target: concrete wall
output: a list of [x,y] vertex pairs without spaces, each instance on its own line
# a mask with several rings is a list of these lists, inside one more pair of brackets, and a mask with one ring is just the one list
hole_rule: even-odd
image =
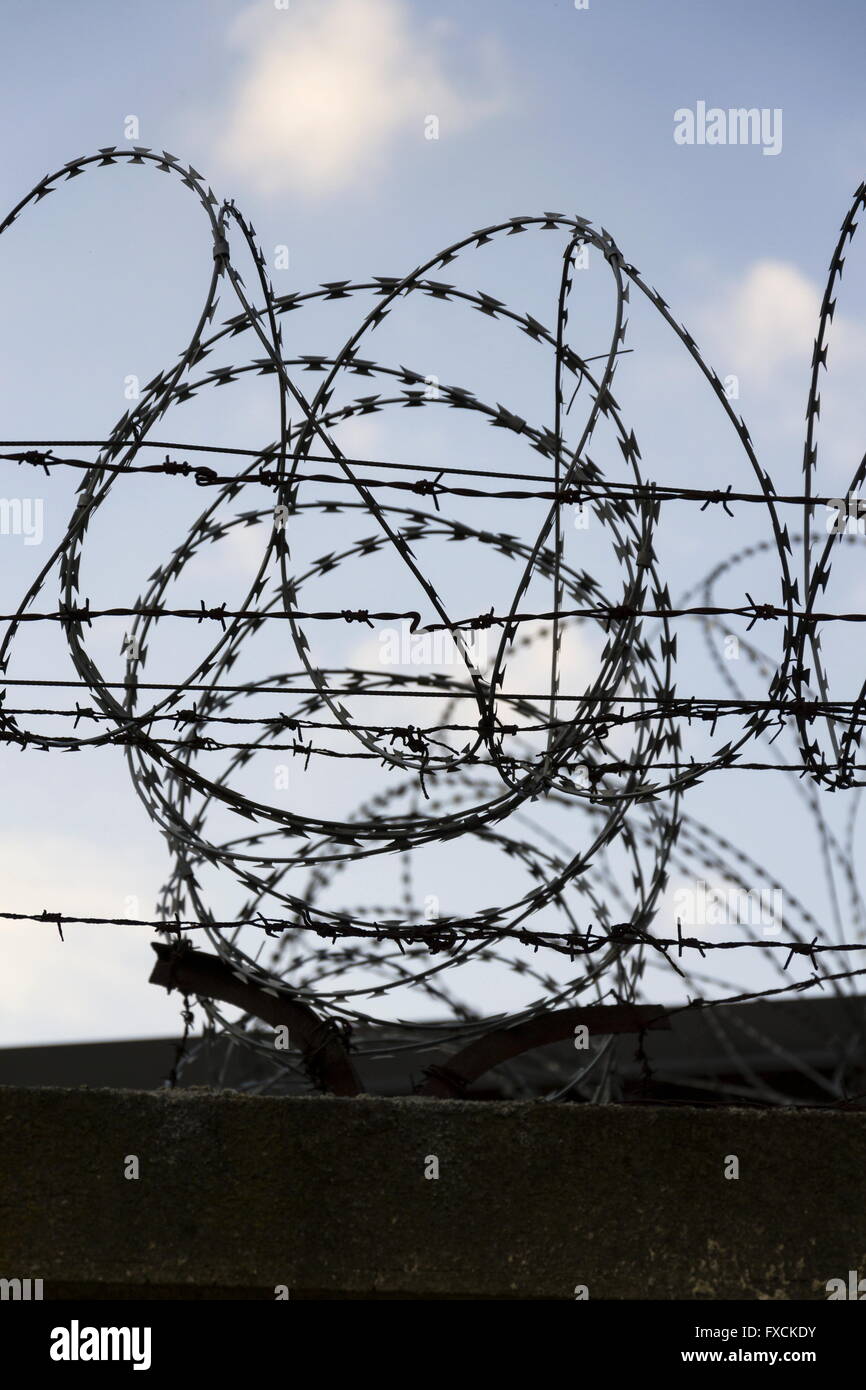
[[[285,1284],[293,1297],[572,1299],[576,1285],[587,1285],[590,1299],[826,1299],[825,1282],[856,1268],[866,1276],[866,1113],[565,1105],[368,1098],[265,1099],[205,1091],[163,1093],[0,1088],[0,1277],[43,1277],[47,1296],[268,1297]],[[729,1154],[739,1157],[739,1180],[723,1177]],[[139,1179],[123,1176],[129,1155],[139,1158]],[[439,1159],[439,1179],[424,1178],[430,1155]]]

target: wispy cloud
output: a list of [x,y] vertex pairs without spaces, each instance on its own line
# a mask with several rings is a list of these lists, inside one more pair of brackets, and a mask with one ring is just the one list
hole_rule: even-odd
[[[230,172],[244,175],[259,192],[330,196],[377,177],[387,155],[402,139],[424,143],[427,118],[438,118],[440,139],[448,138],[497,112],[501,108],[504,85],[502,61],[494,47],[485,41],[468,41],[449,26],[419,20],[403,0],[295,0],[287,11],[257,7],[241,14],[231,28],[230,41],[241,54],[241,68],[221,121],[217,122],[216,154]],[[453,75],[456,62],[464,75],[460,81]],[[467,58],[473,74],[465,77]]]
[[[699,342],[722,377],[733,372],[739,381],[739,408],[759,437],[783,439],[801,448],[805,429],[806,400],[823,287],[788,261],[763,259],[753,262],[738,279],[721,277],[712,297],[705,297],[698,314]],[[829,334],[828,370],[820,375],[821,408],[818,434],[821,481],[831,491],[850,477],[863,452],[864,410],[861,383],[866,364],[866,332],[841,304],[834,315]],[[799,467],[798,459],[789,456],[785,466]]]
[[789,363],[808,360],[817,325],[820,297],[814,285],[793,265],[773,260],[762,260],[753,264],[731,294],[718,317],[716,333],[725,340],[729,357],[743,373],[764,382]]
[[[821,292],[816,284],[791,263],[770,259],[762,259],[753,263],[739,281],[727,284],[718,300],[704,309],[705,324],[714,344],[721,347],[732,369],[746,375],[758,386],[765,386],[790,365],[802,369],[804,386],[817,331]],[[866,334],[837,314],[833,326],[831,341],[834,364],[840,367],[862,365],[866,352]]]

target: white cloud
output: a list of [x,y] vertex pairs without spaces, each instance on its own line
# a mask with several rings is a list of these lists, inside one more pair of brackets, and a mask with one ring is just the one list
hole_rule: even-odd
[[[804,432],[807,392],[823,287],[788,262],[764,258],[751,264],[740,279],[720,280],[718,291],[699,308],[699,341],[722,378],[730,373],[739,377],[739,405],[756,439],[785,439],[799,449]],[[866,416],[860,384],[866,365],[866,332],[853,317],[844,313],[844,304],[837,309],[829,329],[827,370],[820,375],[821,410],[818,437],[822,483],[831,493],[845,487],[862,455]],[[770,472],[778,480],[781,475],[769,462]]]
[[243,66],[217,138],[217,153],[229,170],[244,175],[259,191],[331,195],[376,176],[385,155],[402,134],[423,143],[425,118],[436,114],[443,139],[496,112],[501,104],[501,62],[492,47],[481,43],[471,56],[477,73],[458,84],[449,73],[456,57],[466,53],[466,43],[441,24],[420,26],[402,0],[295,0],[288,12],[256,7],[243,13],[232,27],[231,42],[243,53]]
[[[448,633],[410,635],[408,624],[394,624],[357,642],[349,655],[347,665],[374,672],[387,670],[407,676],[426,677],[434,673],[447,675],[469,688],[466,664]],[[549,691],[551,675],[551,626],[545,622],[522,623],[520,639],[506,654],[502,694],[535,695],[539,719],[547,714],[545,691]],[[589,687],[598,671],[598,652],[592,638],[575,626],[567,626],[562,633],[559,667],[560,692],[577,695]],[[399,702],[399,715],[395,709],[396,701],[389,701],[391,714],[402,724],[412,722],[420,728],[439,719],[443,710],[437,702],[409,696]],[[500,633],[498,629],[465,634],[469,652],[478,669],[489,678],[498,648]],[[474,721],[471,693],[459,714],[461,720]],[[512,707],[502,700],[498,711],[505,723],[514,718]],[[574,714],[574,702],[563,702],[558,709],[560,719]],[[443,693],[442,704],[448,704],[449,696]],[[520,715],[514,722],[525,722]]]
[[[723,349],[726,369],[746,375],[760,385],[768,385],[781,370],[793,365],[803,369],[803,382],[811,361],[813,344],[817,333],[821,294],[817,286],[793,264],[765,258],[753,263],[739,283],[727,285],[718,301],[705,307],[704,316],[708,336]],[[844,367],[862,363],[866,354],[866,335],[837,314],[830,335],[831,352],[834,365]]]
[[[506,659],[506,676],[502,687],[505,692],[524,693],[541,696],[551,687],[552,629],[550,624],[535,622],[521,623],[520,640]],[[597,649],[586,629],[567,623],[562,629],[560,655],[558,666],[560,692],[567,694],[579,694],[589,687],[599,668]],[[566,702],[559,712],[561,718],[571,715],[575,708],[574,702]],[[498,644],[492,641],[490,667]]]
[[763,260],[753,264],[718,316],[715,332],[725,343],[728,360],[741,372],[765,381],[787,363],[808,358],[816,331],[820,299],[817,289],[796,267],[779,261]]

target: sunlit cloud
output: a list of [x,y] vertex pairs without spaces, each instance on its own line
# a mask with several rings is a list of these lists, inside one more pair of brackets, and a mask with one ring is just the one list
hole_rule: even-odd
[[[388,154],[403,140],[423,144],[433,131],[445,140],[501,110],[504,81],[501,58],[490,42],[466,39],[445,24],[420,21],[403,0],[300,0],[285,11],[256,9],[244,12],[231,27],[230,42],[240,55],[240,70],[217,133],[216,153],[230,172],[242,175],[260,192],[329,196],[378,178]],[[464,76],[459,81],[453,74],[457,61]]]

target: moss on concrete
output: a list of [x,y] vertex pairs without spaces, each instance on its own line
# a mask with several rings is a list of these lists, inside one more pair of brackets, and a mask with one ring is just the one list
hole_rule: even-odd
[[[0,1088],[0,1276],[42,1277],[50,1293],[209,1295],[273,1297],[276,1284],[288,1285],[292,1297],[573,1298],[576,1285],[587,1285],[591,1299],[825,1299],[825,1281],[856,1269],[866,1276],[866,1113],[443,1101],[420,1099],[255,1098],[205,1090],[170,1093]],[[739,1157],[739,1180],[723,1177],[728,1154]],[[425,1179],[425,1159],[437,1156],[440,1178]],[[123,1176],[128,1155],[139,1159],[139,1179]]]

